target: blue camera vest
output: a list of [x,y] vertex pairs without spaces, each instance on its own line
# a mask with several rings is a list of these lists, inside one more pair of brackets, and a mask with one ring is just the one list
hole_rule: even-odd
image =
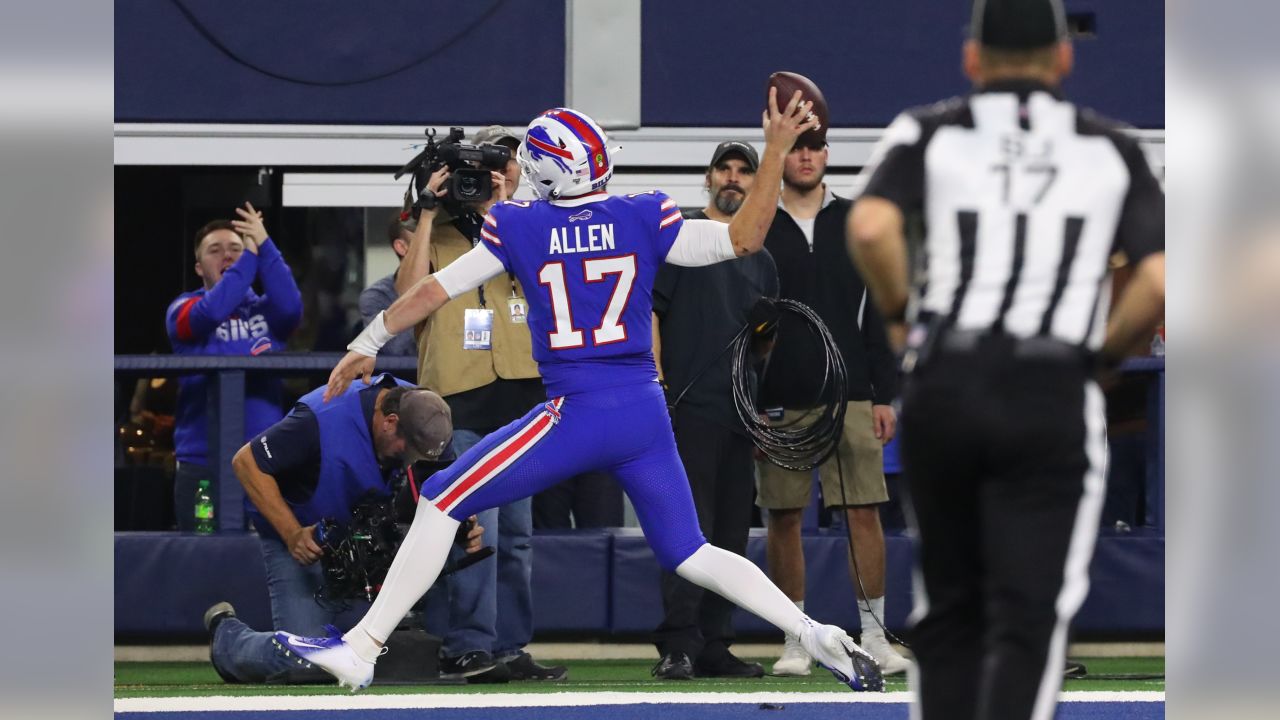
[[[310,392],[298,400],[313,411],[318,423],[321,451],[319,479],[312,497],[302,503],[288,503],[300,525],[307,527],[329,517],[343,524],[350,520],[351,508],[370,491],[389,497],[390,493],[375,455],[370,430],[361,405],[360,392],[369,388],[357,379],[342,395],[328,403],[323,402],[324,386]],[[255,525],[262,536],[279,537],[274,529],[255,510],[250,513]],[[373,377],[374,385],[382,384],[389,375],[384,374]],[[401,387],[414,388],[413,384],[391,377]]]

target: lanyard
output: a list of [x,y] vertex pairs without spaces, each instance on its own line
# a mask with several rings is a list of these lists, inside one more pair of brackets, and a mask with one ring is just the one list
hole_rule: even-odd
[[[476,212],[459,216],[453,219],[454,227],[465,237],[470,239],[473,249],[480,243],[479,232],[483,222]],[[479,308],[486,309],[486,301],[483,283],[477,289]],[[520,297],[516,291],[514,273],[507,272],[511,286],[511,298]]]

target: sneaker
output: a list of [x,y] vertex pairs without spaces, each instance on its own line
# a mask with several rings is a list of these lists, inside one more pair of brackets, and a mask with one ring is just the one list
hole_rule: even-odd
[[810,623],[801,631],[800,640],[805,649],[819,665],[832,673],[835,677],[855,691],[883,691],[883,677],[875,658],[856,644],[843,630],[835,626]]
[[235,608],[228,602],[224,601],[215,604],[206,610],[203,617],[203,624],[209,636],[210,642],[213,641],[214,635],[218,626],[223,620],[236,617]]
[[695,676],[706,678],[759,678],[764,676],[764,668],[758,663],[748,663],[740,659],[727,650],[722,650],[712,659],[700,656],[694,666]]
[[510,682],[512,678],[512,674],[506,663],[499,661],[495,661],[494,667],[486,671],[467,677],[465,681],[469,684],[504,684]]
[[537,663],[528,652],[521,653],[503,662],[510,672],[510,679],[516,681],[559,681],[567,679],[567,666],[543,666]]
[[224,620],[236,617],[234,608],[230,603],[223,601],[212,606],[205,611],[203,618],[203,624],[206,629],[209,640],[209,660],[216,672],[226,683],[236,683],[240,682],[233,676],[222,670],[214,659],[214,646],[215,634],[218,627]]
[[872,636],[864,634],[862,640],[862,647],[874,657],[881,670],[882,674],[886,676],[903,673],[910,667],[910,661],[896,651],[883,635]]
[[275,631],[272,643],[288,657],[296,656],[300,664],[310,664],[320,668],[336,678],[340,687],[350,687],[353,693],[367,687],[371,683],[374,673],[374,662],[364,660],[342,639],[341,633],[330,624],[327,628],[329,635],[323,638],[298,636],[284,631]]
[[797,636],[786,634],[784,650],[778,661],[773,665],[772,674],[776,676],[807,676],[811,675],[812,658],[805,650]]
[[1064,679],[1077,679],[1087,677],[1087,668],[1083,663],[1068,659],[1064,665]]
[[693,676],[692,664],[687,654],[680,652],[664,654],[651,671],[651,675],[663,680],[690,680]]
[[473,677],[493,670],[498,664],[489,653],[481,650],[476,650],[465,653],[460,656],[442,658],[440,665],[440,677],[446,679],[457,679]]

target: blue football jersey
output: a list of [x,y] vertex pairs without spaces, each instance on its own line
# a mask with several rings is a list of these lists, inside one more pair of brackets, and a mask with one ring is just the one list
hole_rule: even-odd
[[486,217],[481,234],[485,245],[520,282],[528,297],[528,319],[533,345],[533,354],[550,397],[657,379],[652,351],[651,294],[655,278],[677,235],[683,220],[674,200],[658,191],[627,196],[592,195],[569,204],[509,201],[494,206]]

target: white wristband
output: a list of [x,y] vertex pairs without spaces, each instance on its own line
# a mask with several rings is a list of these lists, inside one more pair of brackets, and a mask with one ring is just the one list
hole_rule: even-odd
[[375,317],[355,339],[346,347],[349,350],[368,357],[375,357],[380,349],[394,337],[387,331],[384,320],[385,311],[381,311]]

